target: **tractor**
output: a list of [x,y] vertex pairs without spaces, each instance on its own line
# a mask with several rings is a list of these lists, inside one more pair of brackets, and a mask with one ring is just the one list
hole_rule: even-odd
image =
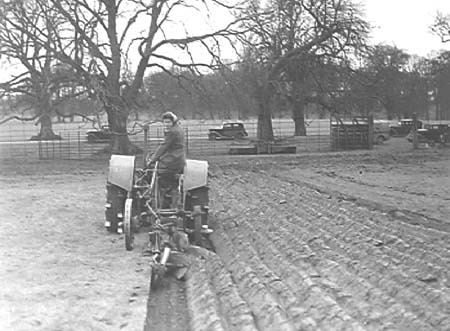
[[106,187],[105,224],[106,229],[111,232],[123,233],[125,237],[125,248],[131,251],[134,247],[134,236],[141,228],[148,227],[149,243],[144,251],[152,257],[152,281],[156,284],[156,279],[161,276],[161,271],[170,268],[170,255],[175,251],[182,251],[190,244],[207,247],[208,237],[212,230],[209,226],[208,213],[209,209],[208,184],[208,162],[188,159],[181,174],[166,173],[158,167],[158,161],[143,168],[137,168],[135,156],[113,155],[110,160],[108,178]]

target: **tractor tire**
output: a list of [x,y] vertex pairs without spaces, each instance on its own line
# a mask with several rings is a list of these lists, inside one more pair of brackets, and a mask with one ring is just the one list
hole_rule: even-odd
[[119,225],[122,221],[121,215],[123,215],[123,211],[126,197],[126,191],[119,187],[108,182],[106,185],[106,194],[105,217],[105,226],[108,232],[117,233],[119,229]]
[[133,199],[129,198],[127,198],[125,202],[124,212],[123,223],[123,228],[125,236],[125,246],[127,251],[129,251],[133,250],[134,246],[134,236],[135,228],[133,220]]

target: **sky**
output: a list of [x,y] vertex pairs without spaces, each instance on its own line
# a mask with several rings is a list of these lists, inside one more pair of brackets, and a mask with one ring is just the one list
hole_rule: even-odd
[[433,22],[437,11],[450,15],[450,0],[359,0],[365,8],[366,18],[373,27],[372,36],[372,42],[376,44],[381,43],[390,45],[394,45],[410,54],[415,54],[421,56],[427,56],[434,50],[436,51],[441,49],[450,50],[450,42],[442,43],[439,38],[431,33],[429,27]]
[[[371,44],[376,44],[381,43],[398,47],[408,53],[426,57],[431,55],[432,51],[437,51],[442,49],[450,51],[450,42],[442,43],[439,37],[431,33],[430,28],[438,11],[450,15],[450,0],[352,0],[362,4],[365,11],[366,20],[371,24],[373,28],[371,34]],[[0,70],[5,74],[15,71],[10,64],[0,61]],[[185,23],[190,24],[198,24],[198,16],[187,17],[184,14],[184,19],[191,18]]]

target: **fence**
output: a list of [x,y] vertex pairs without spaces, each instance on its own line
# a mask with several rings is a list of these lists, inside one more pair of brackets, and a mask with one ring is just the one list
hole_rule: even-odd
[[[54,132],[61,136],[62,140],[44,141],[30,141],[30,137],[39,133],[39,128],[31,123],[11,122],[0,126],[0,159],[26,160],[31,159],[56,159],[77,160],[102,156],[109,142],[99,143],[88,143],[86,132],[93,129],[85,122],[54,123],[53,128]],[[308,151],[325,151],[330,149],[330,123],[329,119],[321,120],[307,120],[307,136],[294,137],[294,122],[289,119],[273,119],[274,137],[289,137],[290,142],[297,146],[297,153]],[[185,133],[186,151],[188,156],[205,155],[216,155],[227,154],[233,141],[227,140],[223,141],[219,140],[213,141],[208,140],[208,129],[221,126],[223,120],[209,121],[187,120],[182,122]],[[163,138],[163,128],[161,122],[150,125],[147,138],[148,144],[147,149],[151,151],[155,150]],[[143,149],[145,138],[143,129],[135,132],[131,124],[129,128],[131,142]],[[243,121],[250,139],[256,139],[257,119]]]
[[346,119],[336,118],[331,118],[331,148],[334,150],[361,149],[371,149],[373,146],[373,133],[374,127],[373,116],[362,117]]

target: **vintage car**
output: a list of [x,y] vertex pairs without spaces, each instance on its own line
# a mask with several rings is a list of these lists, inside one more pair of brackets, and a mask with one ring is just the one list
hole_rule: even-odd
[[[396,125],[391,125],[390,128],[390,135],[394,137],[406,137],[409,133],[412,128],[414,123],[413,124],[414,120],[412,119],[403,119]],[[423,125],[422,121],[418,120],[417,121],[417,129],[422,129]]]
[[112,134],[112,133],[108,125],[102,125],[100,129],[93,130],[86,132],[88,144],[89,143],[105,143],[110,142]]
[[389,122],[384,120],[375,120],[374,123],[373,144],[382,144],[387,141],[390,137],[390,131]]
[[243,123],[239,121],[234,122],[224,122],[221,128],[217,128],[209,129],[208,136],[208,140],[226,140],[241,139],[248,136]]
[[[432,146],[436,144],[445,144],[450,142],[450,124],[427,124],[421,129],[417,129],[417,138],[419,143],[426,143]],[[412,142],[412,135],[410,134],[407,138],[409,142]]]

